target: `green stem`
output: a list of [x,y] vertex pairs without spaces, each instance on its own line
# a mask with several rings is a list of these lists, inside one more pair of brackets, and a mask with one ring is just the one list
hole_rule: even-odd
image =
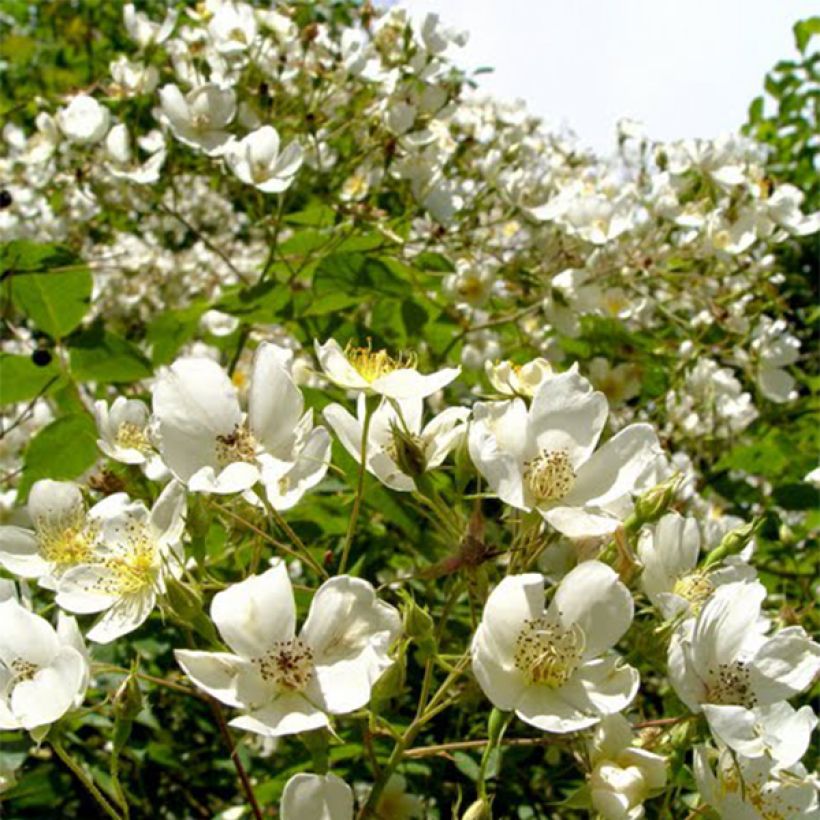
[[365,402],[365,416],[363,422],[360,452],[360,460],[356,493],[338,570],[338,574],[344,574],[346,568],[359,514],[363,492],[367,458],[367,446],[370,423],[375,408],[369,397]]
[[122,820],[121,816],[111,805],[97,787],[90,776],[85,773],[79,763],[70,756],[59,741],[52,740],[51,745],[57,755],[60,759],[81,782],[89,793],[103,810],[107,816],[116,820]]
[[256,495],[261,499],[266,510],[280,529],[286,534],[296,548],[300,558],[306,561],[316,573],[322,577],[327,578],[328,573],[309,552],[305,544],[290,526],[279,512],[274,508],[263,494],[259,493]]

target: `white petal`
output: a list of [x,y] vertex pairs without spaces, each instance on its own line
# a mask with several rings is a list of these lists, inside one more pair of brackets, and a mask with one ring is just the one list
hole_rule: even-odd
[[315,352],[320,365],[326,376],[337,385],[347,389],[366,390],[370,388],[370,384],[366,381],[350,363],[339,345],[333,338],[322,345],[315,341]]
[[352,820],[354,807],[352,790],[344,781],[332,774],[320,775],[301,773],[295,775],[288,780],[283,791],[280,809],[282,820]]
[[540,511],[543,516],[554,529],[571,539],[595,538],[613,533],[621,523],[620,519],[604,512],[598,513],[577,507],[559,506]]
[[86,637],[90,640],[103,644],[108,643],[138,628],[150,616],[156,601],[156,595],[152,589],[120,598],[108,609],[88,632]]
[[294,432],[304,411],[304,401],[301,393],[284,364],[287,353],[275,345],[262,342],[255,352],[248,401],[248,420],[249,426],[257,441],[261,443],[267,452],[280,458],[288,457],[293,446]]
[[54,630],[46,620],[29,611],[14,599],[7,599],[0,604],[0,661],[10,667],[15,660],[21,659],[41,667],[48,666],[52,660],[60,651],[60,643]]
[[55,481],[44,479],[34,483],[29,494],[27,505],[28,512],[35,525],[41,521],[60,521],[77,515],[84,509],[84,505],[81,492],[78,486],[70,482]]
[[227,705],[240,708],[243,704],[237,696],[237,679],[242,662],[241,658],[231,654],[177,649],[174,653],[176,660],[186,674],[198,687]]
[[601,717],[591,707],[580,686],[576,684],[573,691],[569,685],[556,689],[541,685],[531,685],[524,690],[516,707],[516,715],[527,723],[547,732],[564,733],[578,731],[595,725]]
[[578,469],[574,486],[568,495],[562,500],[562,504],[568,506],[603,506],[632,492],[637,481],[649,465],[660,454],[660,446],[654,429],[649,424],[634,424],[622,430],[610,439]]
[[628,629],[632,621],[635,605],[629,591],[612,568],[598,561],[586,561],[575,567],[561,582],[549,607],[549,613],[566,625],[578,624],[582,629],[586,638],[584,658],[594,658],[613,646]]
[[160,372],[153,389],[153,410],[159,421],[163,457],[170,468],[181,480],[186,480],[204,465],[216,467],[216,437],[229,435],[243,423],[235,386],[218,364],[207,358],[180,358],[170,367]]
[[692,640],[692,661],[701,677],[706,680],[710,672],[721,664],[733,662],[741,652],[745,639],[754,634],[762,602],[766,596],[766,591],[761,583],[745,583],[729,584],[719,587],[703,607],[696,620]]
[[28,729],[51,723],[59,718],[72,707],[80,691],[85,675],[86,666],[83,658],[73,647],[63,647],[50,665],[37,671],[31,679],[17,683],[12,692],[10,702],[11,711],[24,727]]
[[527,408],[519,398],[511,401],[476,404],[473,409],[473,419],[468,431],[468,446],[471,459],[494,493],[506,503],[519,509],[529,509],[525,499],[522,467],[527,445]]
[[[383,654],[400,633],[400,618],[397,609],[377,599],[371,584],[366,581],[348,576],[337,576],[323,583],[314,596],[309,613],[299,637],[310,645],[314,652],[314,662],[318,665],[331,665],[341,661],[360,658],[368,647],[375,648]],[[371,658],[365,663],[372,665],[375,661]],[[384,670],[378,668],[376,678]]]
[[501,658],[511,658],[514,652],[515,643],[526,621],[536,619],[544,614],[544,577],[537,573],[506,576],[491,593],[485,605],[481,623],[486,631],[486,637],[493,642]]
[[211,616],[223,639],[234,652],[245,658],[259,657],[269,651],[277,641],[293,640],[295,628],[295,605],[291,583],[284,563],[279,561],[262,575],[254,575],[216,594],[211,605]]
[[527,685],[526,681],[510,658],[504,658],[495,649],[495,645],[492,639],[487,640],[487,631],[483,624],[480,624],[475,634],[471,647],[472,671],[487,698],[498,708],[507,711],[514,709]]
[[114,577],[111,570],[100,564],[93,565],[80,565],[73,567],[60,577],[57,586],[56,604],[67,611],[83,614],[100,612],[112,606],[117,600],[118,595],[104,591],[110,588]]
[[781,630],[765,642],[755,655],[750,670],[752,691],[756,694],[758,704],[771,703],[789,698],[808,688],[820,670],[820,645],[810,639],[802,627],[794,626]]
[[596,446],[608,414],[608,406],[604,393],[593,391],[590,382],[578,373],[577,368],[573,368],[542,383],[534,395],[530,412],[530,421],[539,449],[567,449],[572,464],[576,467],[587,459]]
[[34,533],[30,530],[15,526],[0,526],[0,565],[13,574],[26,578],[37,578],[49,572],[49,563],[40,556],[38,542]]
[[229,725],[269,737],[277,737],[311,730],[327,726],[328,722],[326,715],[308,702],[302,695],[295,693],[288,693],[279,696],[268,705],[247,715],[240,716],[230,721]]
[[610,655],[609,656],[588,662],[578,669],[576,676],[583,687],[592,706],[601,716],[623,711],[635,698],[639,689],[640,677],[637,669],[623,662],[618,656]]
[[442,389],[453,381],[460,375],[461,369],[457,368],[446,368],[431,374],[421,374],[411,368],[401,368],[374,380],[371,385],[372,389],[379,394],[396,399],[425,398]]

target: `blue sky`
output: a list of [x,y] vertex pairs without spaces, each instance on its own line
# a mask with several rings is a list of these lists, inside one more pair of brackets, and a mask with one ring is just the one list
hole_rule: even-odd
[[455,58],[465,67],[495,66],[495,73],[482,77],[481,87],[502,98],[523,98],[532,110],[553,125],[569,124],[584,143],[602,151],[612,146],[615,122],[624,115],[642,121],[649,136],[663,140],[695,136],[710,137],[738,128],[745,120],[748,104],[761,90],[765,73],[777,61],[795,55],[791,27],[796,20],[818,13],[818,3],[805,0],[401,0],[414,16],[434,10],[447,22],[470,31],[470,40]]

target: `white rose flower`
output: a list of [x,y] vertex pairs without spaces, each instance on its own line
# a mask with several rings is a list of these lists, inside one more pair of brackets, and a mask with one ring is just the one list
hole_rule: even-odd
[[138,628],[148,617],[154,608],[157,596],[165,591],[165,578],[169,575],[177,577],[181,574],[184,556],[181,543],[184,525],[186,495],[181,484],[173,480],[163,491],[149,512],[141,501],[133,502],[120,493],[120,504],[109,505],[100,521],[101,531],[100,544],[88,561],[68,570],[58,581],[56,603],[66,610],[77,613],[104,613],[87,634],[88,639],[101,643],[107,643]]
[[211,616],[221,636],[234,654],[183,650],[175,650],[177,661],[195,684],[227,705],[242,709],[247,713],[230,721],[234,727],[273,737],[329,726],[327,714],[346,714],[364,706],[369,701],[372,685],[392,663],[387,651],[400,632],[400,616],[395,608],[377,599],[373,587],[363,580],[341,575],[327,580],[315,593],[308,616],[297,638],[295,629],[296,611],[290,578],[284,563],[277,559],[266,573],[253,576],[218,593],[211,604]]
[[84,94],[79,94],[72,99],[68,106],[58,111],[56,118],[59,128],[69,141],[79,144],[91,144],[100,141],[107,133],[110,121],[110,112],[93,98]]
[[639,537],[638,555],[643,566],[642,587],[654,605],[668,621],[681,614],[696,613],[717,587],[727,583],[755,579],[755,569],[737,557],[728,558],[723,566],[716,566],[705,570],[697,568],[701,544],[700,530],[696,519],[671,512],[662,517],[653,527],[643,529]]
[[110,406],[105,400],[97,400],[94,407],[99,437],[97,444],[103,453],[114,460],[128,464],[142,464],[148,461],[154,450],[154,444],[150,421],[150,412],[148,406],[140,400],[118,396]]
[[365,348],[348,346],[343,350],[335,340],[331,339],[322,345],[316,340],[315,349],[319,363],[326,377],[341,388],[371,395],[375,394],[394,399],[426,398],[451,383],[460,373],[460,368],[446,368],[431,374],[421,375],[415,367],[415,357],[393,358],[385,351],[372,351],[370,347]]
[[90,511],[86,511],[80,488],[71,482],[59,482],[46,479],[36,482],[32,487],[28,498],[27,511],[34,529],[15,526],[0,526],[0,564],[10,572],[24,578],[38,578],[41,586],[53,588],[56,580],[69,568],[89,560],[94,551],[100,535],[100,522],[110,507],[118,505],[124,497],[123,493],[112,495],[95,505]]
[[487,361],[485,365],[486,375],[493,388],[499,393],[505,396],[531,398],[544,382],[552,378],[556,375],[550,362],[543,358],[537,358],[522,365],[518,365],[508,360],[494,363]]
[[[124,124],[117,124],[108,133],[105,143],[106,154],[108,159],[107,168],[110,174],[119,179],[126,179],[137,184],[152,184],[158,181],[160,177],[160,172],[166,157],[166,149],[164,140],[160,140],[155,150],[150,152],[144,163],[140,163],[135,156],[127,128]],[[146,140],[137,140],[140,147]]]
[[203,151],[210,156],[217,156],[223,153],[231,138],[230,134],[224,129],[233,119],[236,112],[236,93],[230,88],[223,88],[211,82],[194,88],[184,95],[176,85],[170,84],[163,86],[159,92],[161,110],[160,117],[170,128],[175,137],[182,143]]
[[712,768],[710,749],[700,745],[694,749],[694,772],[699,791],[705,803],[715,809],[723,820],[768,820],[773,817],[779,820],[818,820],[820,816],[816,786],[811,781],[805,768],[799,763],[787,771],[777,771],[763,758],[751,759],[731,754],[726,749],[719,754],[715,772]]
[[599,536],[612,533],[631,510],[631,494],[642,473],[661,451],[657,437],[651,425],[640,423],[626,427],[594,451],[609,411],[603,393],[592,391],[590,383],[573,368],[542,383],[533,398],[530,408],[519,397],[509,401],[476,403],[468,438],[471,458],[494,492],[507,504],[527,511],[537,509],[554,528],[571,538]]
[[29,730],[52,723],[72,708],[81,705],[88,684],[90,671],[85,647],[75,619],[60,613],[56,630],[44,619],[29,611],[12,597],[0,603],[0,724],[2,730],[24,729]]
[[588,779],[593,806],[607,820],[635,820],[644,816],[643,803],[655,790],[662,789],[666,783],[666,759],[662,756],[655,754],[633,745],[632,730],[626,719],[621,714],[612,714],[603,718],[596,728],[592,739],[587,745],[592,771]]
[[341,779],[331,773],[323,775],[300,773],[290,778],[285,785],[280,805],[281,820],[352,820],[354,808],[353,793],[349,786]]
[[280,153],[280,140],[277,130],[271,126],[263,126],[240,140],[233,140],[228,146],[225,152],[225,160],[230,169],[241,181],[251,185],[266,193],[280,193],[290,186],[303,161],[303,151],[297,142],[291,142]]
[[170,9],[161,25],[153,22],[142,12],[136,11],[133,4],[127,3],[123,8],[123,16],[125,27],[129,35],[137,44],[141,48],[145,48],[150,45],[163,43],[170,35],[175,25],[178,14],[176,9]]
[[257,38],[258,28],[254,8],[245,3],[225,2],[220,5],[208,23],[208,31],[218,52],[228,55],[240,54],[253,45]]
[[[806,727],[816,721],[809,706],[794,712],[774,707],[809,687],[820,669],[820,645],[812,641],[801,626],[787,627],[767,637],[770,621],[761,614],[761,605],[766,596],[766,589],[757,581],[729,583],[718,588],[693,621],[684,623],[671,639],[668,656],[669,678],[678,695],[692,712],[703,712],[713,734],[723,743],[750,758],[767,754],[776,760],[792,759],[794,744],[800,742]],[[789,725],[790,742],[782,742],[784,725]]]
[[483,691],[495,706],[506,711],[514,710],[520,719],[545,731],[563,733],[577,731],[594,725],[605,715],[622,710],[631,703],[638,691],[639,675],[636,669],[625,664],[610,650],[628,629],[633,618],[633,602],[630,593],[611,568],[597,561],[589,561],[581,564],[567,574],[558,587],[549,606],[545,611],[544,577],[536,573],[508,576],[490,594],[471,646],[473,671]]
[[[422,399],[390,400],[383,399],[370,418],[366,448],[367,470],[387,486],[397,491],[411,491],[415,489],[414,477],[440,466],[452,449],[457,446],[466,433],[466,420],[469,415],[469,408],[449,407],[422,427],[423,403]],[[331,404],[324,408],[323,415],[347,451],[357,462],[361,461],[362,436],[366,411],[366,397],[360,393],[357,402],[357,419],[339,404]],[[408,460],[412,462],[417,475],[411,476],[408,471]]]
[[269,343],[262,343],[255,352],[250,382],[247,416],[241,411],[237,388],[217,363],[207,358],[181,358],[158,375],[153,390],[153,409],[158,420],[162,456],[170,470],[194,492],[230,493],[246,491],[261,480],[271,503],[278,509],[288,509],[325,476],[330,458],[330,436],[324,428],[313,428],[312,410],[304,411],[304,399],[288,371],[284,360],[293,353]]

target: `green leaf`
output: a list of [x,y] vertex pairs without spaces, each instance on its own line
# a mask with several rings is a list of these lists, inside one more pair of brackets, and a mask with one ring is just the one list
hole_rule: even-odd
[[138,348],[119,336],[104,330],[100,325],[96,325],[72,339],[69,346],[72,373],[78,381],[95,381],[107,383],[122,383],[136,381],[150,376],[153,372],[150,364]]
[[161,314],[149,324],[146,333],[146,343],[151,352],[151,358],[154,365],[165,364],[171,362],[180,348],[196,334],[199,324],[200,315],[206,310],[206,305],[193,305],[185,309],[167,311]]
[[813,35],[820,33],[820,17],[816,16],[795,23],[794,28],[795,43],[800,52],[804,53],[807,45]]
[[80,322],[88,309],[93,286],[92,276],[86,265],[68,249],[57,245],[41,245],[25,241],[19,240],[5,244],[0,251],[0,268],[5,276],[10,277],[12,296],[15,306],[41,330],[54,338],[62,338],[72,331]]
[[256,322],[273,322],[281,319],[281,313],[291,298],[291,291],[287,286],[274,280],[270,280],[259,284],[238,290],[225,296],[222,300],[215,305],[216,309],[240,318],[249,323]]
[[35,481],[45,478],[57,480],[68,480],[76,478],[92,466],[98,458],[96,439],[97,435],[95,423],[89,415],[84,413],[78,413],[59,418],[45,427],[31,440],[24,454],[24,468],[19,491],[22,498],[26,497],[31,486]]
[[59,378],[59,370],[53,361],[45,366],[38,366],[27,356],[0,354],[0,405],[31,400],[41,393]]
[[313,286],[317,296],[329,294],[343,294],[348,297],[376,294],[380,296],[407,296],[408,283],[397,276],[383,261],[357,253],[340,253],[327,256],[319,263],[314,274]]

